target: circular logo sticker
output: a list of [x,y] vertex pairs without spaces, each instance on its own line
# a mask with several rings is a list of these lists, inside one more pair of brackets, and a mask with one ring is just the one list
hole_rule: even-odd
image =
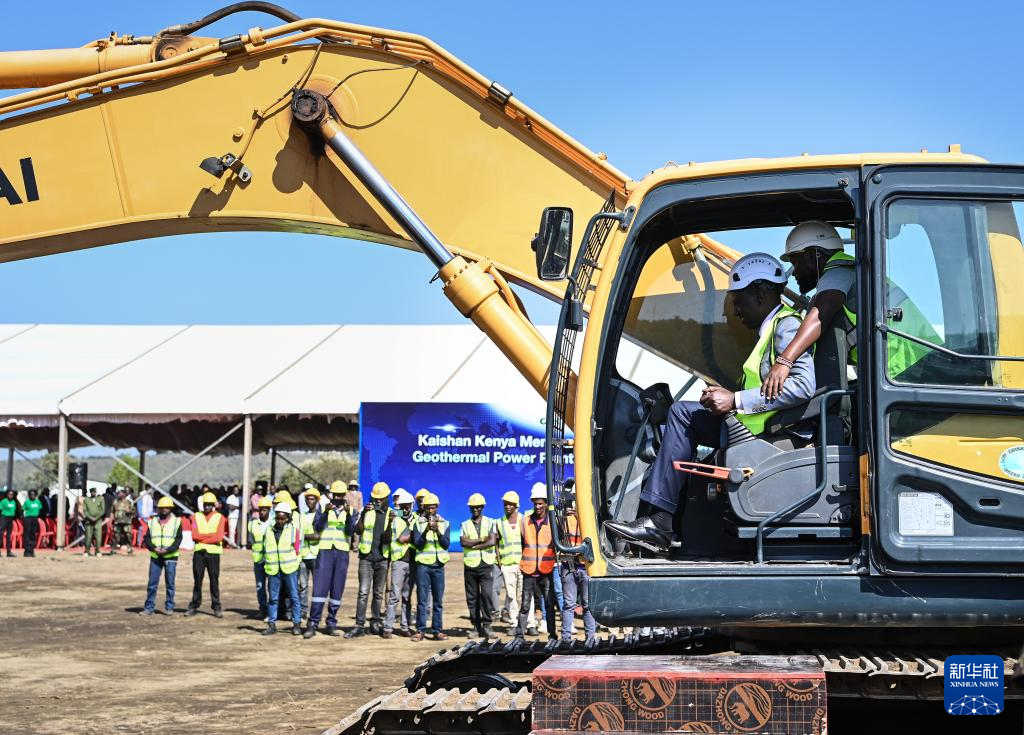
[[727,689],[721,689],[716,700],[716,714],[722,724],[744,732],[753,732],[761,729],[771,717],[773,709],[770,694],[757,683],[744,682]]
[[539,690],[546,698],[558,701],[564,701],[570,697],[574,686],[572,681],[564,677],[552,677],[550,678],[539,678],[537,682]]
[[625,724],[623,716],[615,706],[607,702],[594,702],[580,710],[576,708],[570,718],[570,729],[588,732],[605,732],[625,729]]
[[1007,476],[1015,480],[1024,481],[1024,445],[1015,445],[1007,449],[1000,455],[998,464],[1001,471]]
[[674,680],[665,678],[651,678],[649,679],[632,679],[624,680],[621,685],[621,691],[626,705],[642,719],[651,720],[665,719],[666,710],[676,696],[676,684]]

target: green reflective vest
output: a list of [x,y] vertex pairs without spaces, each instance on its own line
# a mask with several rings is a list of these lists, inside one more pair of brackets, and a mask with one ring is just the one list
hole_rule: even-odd
[[[493,546],[485,549],[475,548],[463,548],[463,559],[465,567],[474,568],[482,564],[492,565],[496,563],[496,550]],[[481,516],[479,533],[472,519],[468,519],[462,523],[460,530],[460,538],[479,539],[484,539],[489,536],[493,527],[493,521],[485,516]]]
[[[766,354],[770,354],[770,360],[774,362],[775,352],[774,335],[779,322],[784,318],[791,317],[802,319],[801,315],[784,303],[767,326],[750,354],[744,363],[741,390],[746,390],[759,387],[762,383],[760,372],[760,368]],[[750,414],[736,413],[736,419],[750,430],[755,435],[762,433],[769,418],[778,411],[774,410]]]
[[518,565],[522,557],[522,539],[521,526],[522,516],[517,512],[517,521],[512,524],[504,514],[498,521],[498,541],[497,554],[500,565],[505,566]]
[[[365,555],[369,553],[372,546],[374,526],[377,519],[377,512],[372,508],[366,512],[363,521],[363,530],[359,540],[358,549],[360,554]],[[390,508],[384,512],[384,530],[386,530],[393,514]]]
[[350,550],[350,542],[348,530],[349,514],[347,506],[343,506],[339,512],[331,505],[327,510],[327,520],[325,528],[321,533],[319,548],[326,550],[334,549],[348,551]]
[[[151,517],[148,522],[148,526],[151,542],[155,548],[168,547],[173,544],[182,522],[179,517],[172,514],[168,518],[167,523],[161,523],[158,515]],[[150,552],[151,559],[172,559],[180,557],[177,550],[172,553],[161,556],[155,552]]]
[[307,512],[301,516],[301,526],[303,537],[301,543],[301,559],[316,559],[319,552],[319,542],[312,543],[306,540],[306,535],[315,534],[313,526],[314,516],[314,512]]
[[257,517],[249,520],[248,525],[248,530],[253,539],[252,546],[252,558],[254,563],[261,563],[264,558],[264,536],[266,529],[272,522],[269,517],[265,522]]
[[296,572],[300,565],[300,558],[295,548],[296,536],[297,531],[294,525],[287,523],[281,531],[279,540],[275,537],[274,524],[269,524],[264,534],[265,574],[272,576],[277,575],[279,571],[283,574],[290,574]]
[[403,543],[399,542],[399,537],[407,531],[411,526],[411,519],[407,519],[396,513],[394,516],[392,524],[392,533],[390,542],[386,556],[393,561],[397,561],[404,560],[412,541]]
[[[887,278],[886,282],[887,294],[887,305],[889,309],[900,309],[903,314],[898,322],[890,318],[886,320],[889,326],[930,342],[941,345],[943,341],[916,305],[900,287]],[[886,335],[888,376],[897,378],[931,351],[928,347],[910,341],[891,333]],[[843,309],[848,325],[846,329],[847,339],[850,346],[849,357],[850,364],[857,365],[857,314],[844,304]],[[839,251],[829,258],[823,270],[825,272],[836,268],[855,267],[856,260],[845,252]]]
[[[415,521],[414,529],[424,534],[425,542],[423,549],[416,552],[415,559],[418,564],[433,565],[437,563],[446,564],[449,560],[449,552],[440,545],[438,532],[428,531],[428,522],[426,518],[420,517]],[[446,533],[450,524],[442,518],[438,517],[438,530],[442,534]]]

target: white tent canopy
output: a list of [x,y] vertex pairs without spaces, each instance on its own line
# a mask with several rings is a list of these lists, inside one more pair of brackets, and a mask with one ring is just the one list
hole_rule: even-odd
[[[460,325],[142,326],[0,325],[0,443],[24,449],[56,448],[58,415],[64,415],[106,446],[197,452],[247,415],[254,421],[253,449],[335,448],[356,446],[359,405],[364,402],[479,402],[543,408],[544,401],[473,324]],[[619,363],[639,384],[679,370],[651,354],[626,343]],[[238,431],[218,449],[224,452],[239,452],[243,433]],[[545,326],[541,330],[550,341],[555,329]],[[81,436],[71,435],[72,445],[85,443]]]

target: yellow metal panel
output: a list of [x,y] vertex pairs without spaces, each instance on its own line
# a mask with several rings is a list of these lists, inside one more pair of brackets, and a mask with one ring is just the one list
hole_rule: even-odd
[[[1024,249],[1019,238],[1011,234],[991,232],[989,237],[998,319],[998,350],[1000,355],[1015,356],[1024,356],[1024,290],[1019,279],[1024,271]],[[993,364],[995,383],[1009,389],[1024,389],[1024,364],[1017,362],[998,362]]]
[[1024,484],[1024,479],[1013,477],[1000,469],[1000,458],[1007,449],[1024,444],[1024,417],[974,414],[957,414],[915,434],[892,442],[893,450],[921,459],[973,473]]

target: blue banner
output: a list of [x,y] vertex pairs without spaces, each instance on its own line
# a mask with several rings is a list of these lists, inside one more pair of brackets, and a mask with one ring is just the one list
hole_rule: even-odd
[[438,495],[441,502],[438,512],[452,524],[452,549],[459,549],[457,538],[460,524],[469,517],[467,498],[474,493],[481,493],[486,499],[485,515],[495,519],[503,514],[502,495],[511,489],[519,493],[521,510],[530,511],[530,489],[535,482],[545,482],[544,418],[541,414],[493,404],[457,403],[362,403],[360,413],[360,455],[359,480],[365,495],[375,482],[385,481],[394,492],[399,486],[414,494],[422,487]]

